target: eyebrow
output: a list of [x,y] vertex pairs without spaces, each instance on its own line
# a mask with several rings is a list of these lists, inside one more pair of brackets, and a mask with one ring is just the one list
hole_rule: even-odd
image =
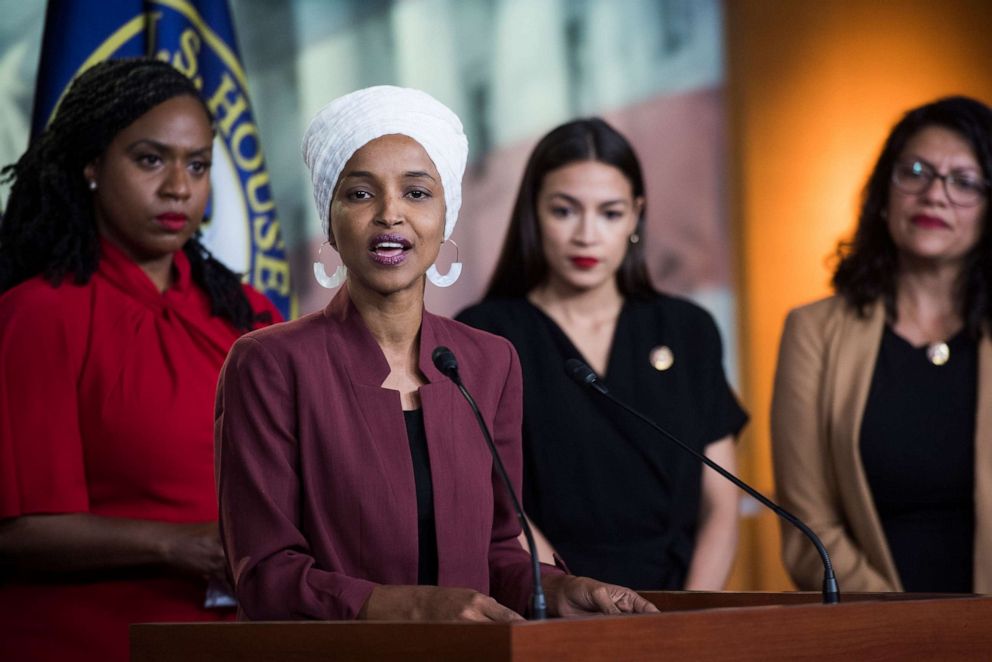
[[[166,152],[175,151],[172,146],[150,139],[140,139],[126,146],[129,151],[141,146],[149,146],[159,151]],[[196,155],[212,152],[212,144],[191,150],[189,154]]]
[[[565,193],[559,192],[553,192],[550,197],[561,197],[571,204],[578,206],[584,205],[581,201]],[[598,207],[605,207],[617,204],[626,205],[630,203],[625,199],[616,199],[614,200],[610,200],[599,203]]]

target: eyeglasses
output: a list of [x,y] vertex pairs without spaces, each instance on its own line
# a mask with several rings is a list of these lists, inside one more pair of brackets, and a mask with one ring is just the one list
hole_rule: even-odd
[[977,179],[972,175],[956,172],[952,172],[945,175],[938,174],[933,166],[920,160],[898,162],[893,169],[891,182],[901,191],[908,194],[919,194],[930,189],[935,179],[941,180],[946,194],[950,202],[955,205],[965,207],[977,205],[985,199],[989,187],[988,182]]

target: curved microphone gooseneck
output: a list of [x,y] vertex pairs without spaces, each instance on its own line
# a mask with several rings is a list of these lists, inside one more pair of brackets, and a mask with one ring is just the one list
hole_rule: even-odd
[[818,537],[804,522],[716,463],[687,445],[646,416],[613,396],[591,368],[583,362],[575,358],[565,361],[565,372],[581,386],[587,387],[603,396],[611,402],[643,421],[655,430],[731,482],[801,531],[813,543],[820,555],[824,569],[824,576],[822,592],[823,604],[835,604],[840,601],[839,588],[828,552]]
[[540,566],[535,541],[531,530],[487,426],[474,399],[464,386],[459,375],[457,361],[452,351],[445,346],[437,346],[432,353],[432,361],[437,369],[454,383],[471,407],[493,458],[494,464],[510,497],[515,512],[530,548],[533,578],[533,591],[531,603],[531,620],[544,620],[546,616],[546,600],[541,581]]

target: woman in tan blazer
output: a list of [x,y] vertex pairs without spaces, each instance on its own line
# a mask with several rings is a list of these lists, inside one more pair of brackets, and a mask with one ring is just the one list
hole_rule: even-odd
[[[869,179],[854,240],[841,245],[833,284],[837,295],[790,311],[783,333],[772,404],[772,434],[775,475],[781,502],[811,526],[829,550],[842,591],[954,591],[992,593],[992,339],[992,238],[988,225],[990,175],[992,171],[992,110],[977,101],[955,96],[911,110],[893,129]],[[799,589],[819,589],[823,569],[814,547],[793,528],[783,527],[783,559]]]

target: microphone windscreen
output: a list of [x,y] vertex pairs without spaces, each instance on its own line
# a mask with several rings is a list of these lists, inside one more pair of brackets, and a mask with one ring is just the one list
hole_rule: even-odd
[[457,361],[452,351],[444,346],[437,346],[432,353],[432,360],[436,368],[442,373],[450,377],[452,374],[457,372],[458,368]]
[[595,383],[598,379],[594,371],[587,365],[579,359],[572,358],[565,361],[565,371],[572,379],[582,386],[589,386]]

